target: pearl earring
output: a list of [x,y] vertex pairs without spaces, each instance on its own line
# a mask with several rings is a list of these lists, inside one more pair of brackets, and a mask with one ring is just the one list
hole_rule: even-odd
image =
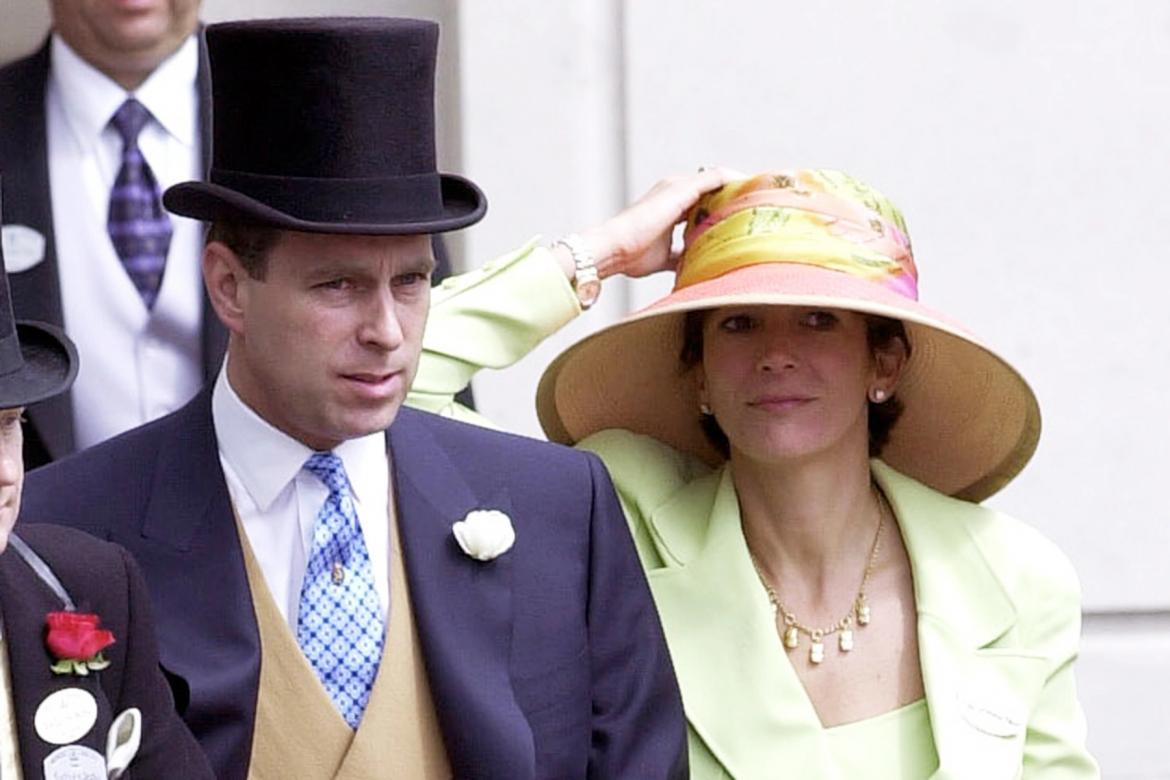
[[700,411],[703,415],[708,416],[712,415],[712,411],[710,406],[705,402],[700,402],[699,407]]
[[878,388],[873,388],[869,394],[870,400],[876,403],[881,403],[885,401],[887,397],[887,394],[885,390]]

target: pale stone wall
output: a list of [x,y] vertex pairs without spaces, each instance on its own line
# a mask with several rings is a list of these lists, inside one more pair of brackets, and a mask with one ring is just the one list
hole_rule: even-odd
[[[1109,778],[1170,778],[1163,703],[1170,700],[1170,505],[1163,493],[1170,467],[1166,395],[1170,390],[1170,310],[1164,300],[1170,277],[1165,227],[1170,224],[1170,200],[1163,188],[1170,157],[1170,5],[1148,1],[1113,3],[990,0],[810,3],[676,0],[449,0],[445,2],[206,1],[204,18],[329,12],[423,14],[444,23],[440,79],[443,164],[480,182],[490,197],[489,217],[463,236],[464,261],[478,265],[540,231],[550,236],[599,220],[663,176],[717,161],[749,170],[791,165],[841,166],[885,190],[906,212],[920,265],[924,300],[964,321],[1012,360],[1032,382],[1042,402],[1045,430],[1037,457],[1022,477],[992,503],[1037,525],[1067,551],[1081,574],[1087,611],[1080,679],[1093,747]],[[482,409],[510,428],[538,435],[530,400],[541,369],[566,342],[662,292],[660,281],[634,287],[609,283],[597,309],[513,370],[484,374],[475,388]],[[34,47],[46,24],[41,0],[0,0],[0,60]]]

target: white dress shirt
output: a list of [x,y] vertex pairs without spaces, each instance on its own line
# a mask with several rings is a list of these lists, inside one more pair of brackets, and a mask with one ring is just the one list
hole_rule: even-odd
[[[229,384],[225,363],[213,388],[212,405],[213,422],[229,493],[255,556],[278,608],[295,635],[299,601],[316,519],[329,491],[317,477],[301,468],[314,451],[268,423],[244,403]],[[389,469],[384,432],[346,441],[333,450],[345,465],[359,522],[369,552],[382,618],[385,623],[389,601]]]
[[[171,215],[174,230],[159,295],[152,311],[148,311],[119,258],[106,230],[110,192],[121,165],[122,141],[109,120],[131,94],[84,61],[55,34],[51,43],[51,70],[46,96],[47,146],[56,250],[65,327],[83,356],[72,394],[76,447],[86,447],[174,410],[192,397],[203,384],[201,341],[202,281],[199,263],[202,239],[200,222]],[[201,178],[197,79],[199,49],[193,36],[132,94],[153,114],[138,138],[140,148],[162,190],[178,182]]]

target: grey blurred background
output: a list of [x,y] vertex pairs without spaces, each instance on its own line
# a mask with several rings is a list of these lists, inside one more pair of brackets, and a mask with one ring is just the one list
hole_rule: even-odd
[[[923,300],[965,322],[1023,370],[1041,399],[1045,430],[1034,462],[1012,486],[989,502],[1038,526],[1068,552],[1081,574],[1086,608],[1079,678],[1093,748],[1108,778],[1170,778],[1170,719],[1163,709],[1170,700],[1170,335],[1170,144],[1170,4],[1153,0],[1113,2],[981,0],[811,3],[729,0],[717,4],[695,0],[447,0],[440,2],[381,0],[203,0],[203,20],[282,15],[369,14],[422,16],[442,23],[439,78],[440,158],[445,169],[471,176],[490,196],[489,217],[452,242],[457,266],[478,266],[540,232],[549,237],[599,221],[667,175],[718,162],[750,172],[784,166],[837,166],[872,182],[902,206],[914,240]],[[666,281],[607,283],[599,306],[515,368],[479,377],[475,389],[480,408],[507,427],[539,436],[531,400],[540,371],[566,343],[664,292]],[[49,24],[44,0],[0,0],[0,62],[38,47]]]

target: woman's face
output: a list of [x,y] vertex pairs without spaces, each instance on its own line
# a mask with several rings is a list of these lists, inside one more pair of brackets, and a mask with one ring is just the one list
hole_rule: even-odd
[[0,410],[0,553],[6,549],[9,536],[16,521],[19,511],[24,472],[23,463],[23,437],[21,425],[22,408]]
[[703,354],[698,377],[700,398],[708,405],[729,440],[733,458],[742,457],[765,464],[788,462],[840,450],[843,455],[868,452],[867,395],[877,387],[892,395],[905,355],[900,342],[875,354],[867,342],[867,322],[862,315],[844,310],[762,305],[717,308],[708,314],[703,325]]

